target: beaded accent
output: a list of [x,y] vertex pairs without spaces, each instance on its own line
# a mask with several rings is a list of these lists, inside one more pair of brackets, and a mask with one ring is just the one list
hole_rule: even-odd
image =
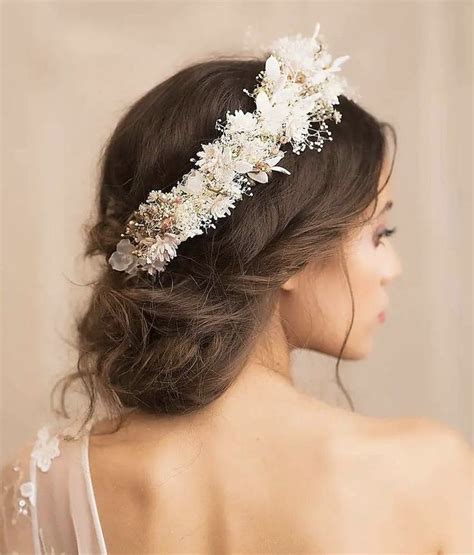
[[12,484],[4,485],[3,488],[5,494],[9,489],[13,488],[14,492],[18,492],[13,497],[14,509],[11,520],[12,525],[16,525],[18,515],[26,516],[26,517],[31,518],[30,506],[35,506],[36,498],[35,494],[36,490],[35,485],[30,481],[23,481],[24,475],[23,469],[20,465],[19,461],[16,461],[12,467],[13,471],[17,474],[17,479]]

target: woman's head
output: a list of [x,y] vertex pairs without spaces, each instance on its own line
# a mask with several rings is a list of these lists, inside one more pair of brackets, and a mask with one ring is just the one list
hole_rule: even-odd
[[[326,265],[320,268],[317,258],[302,271],[289,278],[281,287],[279,312],[292,346],[314,350],[336,357],[340,354],[345,359],[364,359],[371,349],[374,332],[379,324],[379,316],[388,306],[387,286],[401,271],[400,260],[389,240],[383,236],[393,231],[388,225],[389,211],[393,204],[391,185],[387,180],[389,176],[388,157],[385,161],[380,177],[379,194],[367,211],[366,217],[368,221],[361,226],[355,227],[342,242],[340,252]],[[350,326],[351,328],[343,352],[340,351]]]
[[[98,398],[111,410],[132,407],[155,413],[182,413],[197,410],[221,395],[233,382],[251,355],[261,333],[279,306],[289,347],[306,345],[308,317],[316,324],[307,346],[336,355],[338,342],[342,345],[351,314],[351,299],[347,285],[340,281],[339,263],[348,260],[359,298],[355,308],[360,312],[354,340],[345,354],[350,359],[366,352],[370,323],[385,306],[384,282],[395,272],[390,254],[370,253],[364,234],[376,205],[380,187],[387,180],[388,140],[384,131],[393,127],[383,124],[351,100],[341,96],[338,108],[342,115],[341,123],[327,122],[333,137],[320,152],[307,150],[299,156],[287,152],[283,164],[292,175],[273,173],[268,183],[255,185],[252,197],[244,196],[228,216],[217,221],[216,228],[183,242],[157,282],[146,275],[131,276],[113,270],[106,262],[118,242],[128,217],[153,188],[168,192],[192,166],[191,159],[203,144],[216,138],[215,122],[234,110],[254,111],[254,101],[242,91],[254,88],[256,76],[265,66],[264,60],[217,59],[188,66],[143,95],[122,117],[107,144],[102,157],[97,219],[88,231],[85,256],[100,255],[102,263],[101,273],[93,285],[91,301],[77,323],[77,345],[79,352],[77,371],[64,378],[62,402],[71,381],[81,379],[90,397],[90,416]],[[314,277],[314,292],[310,279],[303,288],[301,278]],[[348,248],[354,237],[356,248]]]

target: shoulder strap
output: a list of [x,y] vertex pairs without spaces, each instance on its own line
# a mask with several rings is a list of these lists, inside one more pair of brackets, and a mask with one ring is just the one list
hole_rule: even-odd
[[35,439],[18,452],[16,459],[2,469],[0,499],[0,553],[29,553],[37,555],[49,554],[62,555],[73,553],[95,553],[106,555],[105,544],[98,519],[97,510],[93,493],[87,454],[88,434],[77,438],[67,438],[51,425],[47,423],[39,429]]

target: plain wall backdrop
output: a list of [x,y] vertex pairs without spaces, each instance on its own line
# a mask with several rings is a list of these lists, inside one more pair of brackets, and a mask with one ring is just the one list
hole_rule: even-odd
[[[2,2],[2,113],[2,458],[7,458],[36,431],[39,423],[50,418],[49,395],[53,383],[75,363],[75,353],[68,344],[74,311],[88,298],[88,288],[80,285],[93,275],[80,259],[83,246],[83,226],[92,212],[100,150],[124,110],[151,87],[189,63],[212,54],[253,54],[277,37],[299,33],[311,35],[318,20],[332,56],[351,55],[342,71],[359,95],[358,102],[379,118],[395,124],[399,143],[392,184],[395,203],[389,221],[399,229],[392,240],[401,257],[404,273],[389,286],[390,306],[386,323],[377,330],[372,355],[362,361],[341,361],[341,377],[360,413],[385,417],[423,416],[441,421],[461,431],[472,444],[472,4],[468,2],[342,1],[274,1],[180,2],[146,2],[74,1],[62,2]],[[331,403],[344,404],[334,380],[335,358],[300,350],[292,355],[297,386]]]

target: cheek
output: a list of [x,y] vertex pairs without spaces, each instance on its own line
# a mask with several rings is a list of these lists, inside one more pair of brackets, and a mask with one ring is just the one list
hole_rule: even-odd
[[355,309],[355,314],[354,318],[357,324],[372,323],[380,301],[380,263],[378,252],[371,239],[367,238],[366,240],[361,240],[351,254],[348,260],[348,270],[353,292]]

